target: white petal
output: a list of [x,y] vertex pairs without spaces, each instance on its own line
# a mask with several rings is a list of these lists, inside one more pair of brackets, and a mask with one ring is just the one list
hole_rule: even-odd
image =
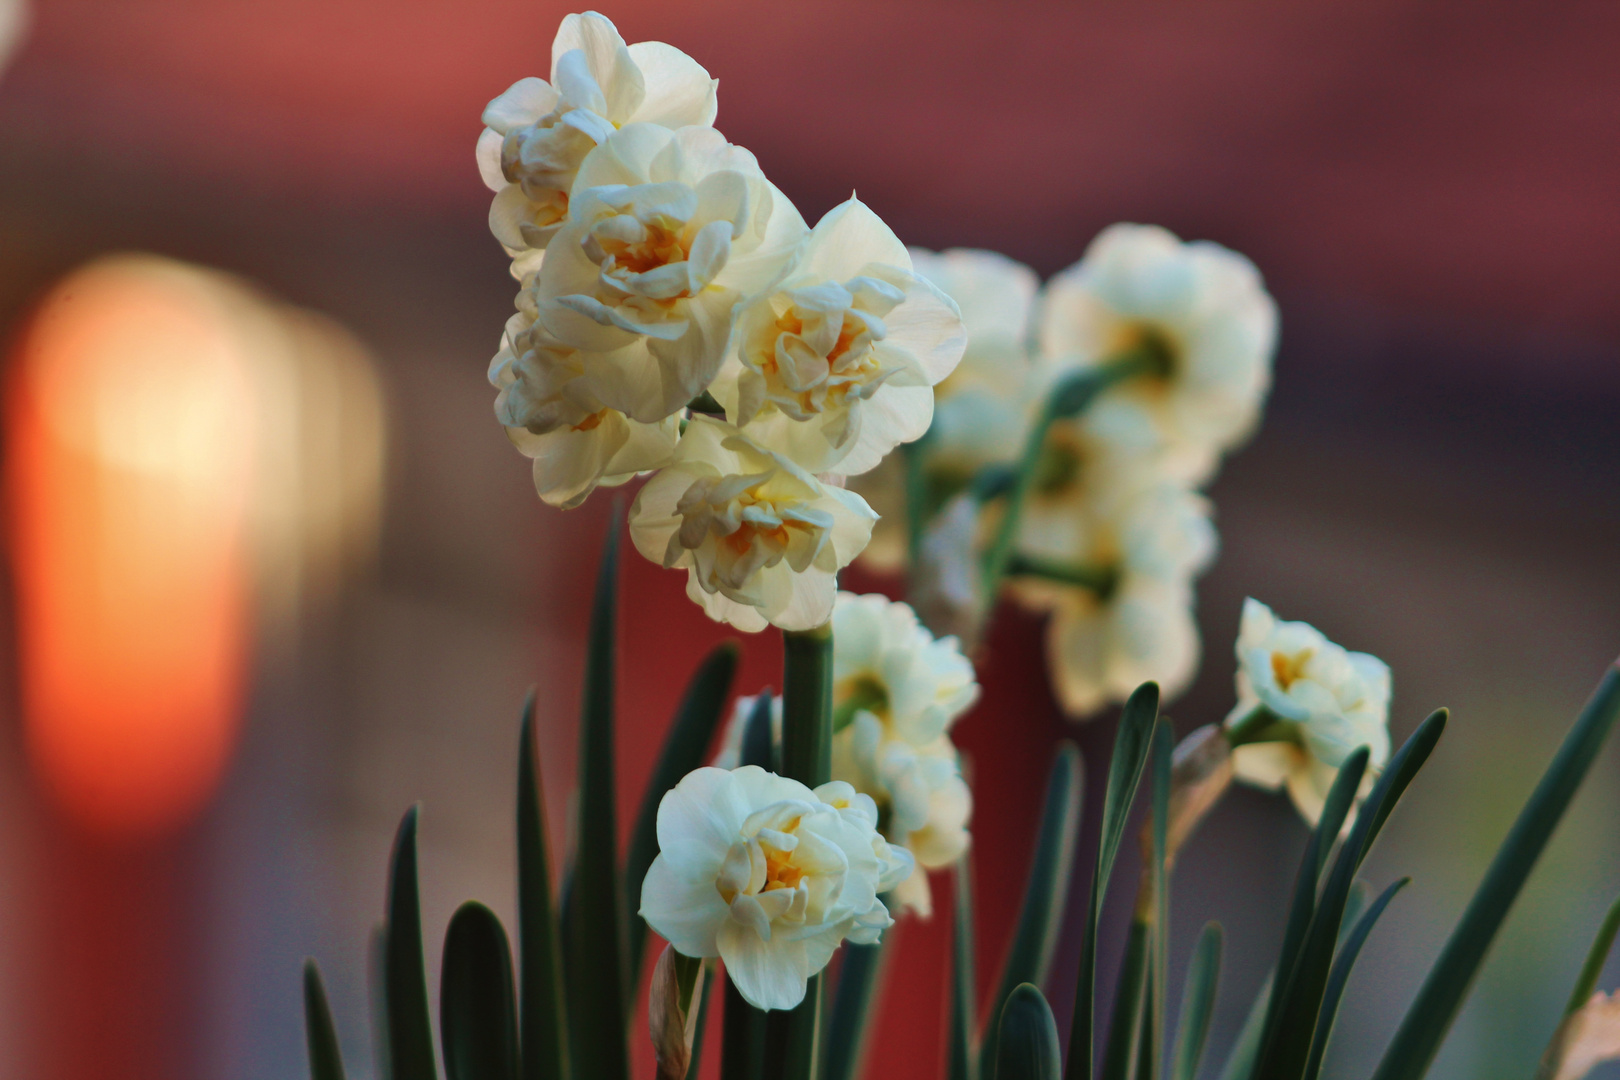
[[808,975],[805,943],[776,936],[767,944],[753,930],[729,920],[717,934],[718,951],[725,965],[727,975],[743,997],[756,1008],[782,1010],[794,1008],[804,999]]
[[509,185],[501,168],[501,155],[504,138],[501,133],[492,128],[486,127],[480,135],[476,145],[475,155],[481,178],[491,191],[498,193]]
[[483,123],[503,136],[513,129],[531,124],[554,109],[558,99],[557,91],[543,80],[535,77],[528,77],[519,80],[506,91],[488,104],[482,116]]
[[654,860],[644,879],[641,896],[640,913],[651,928],[683,954],[692,957],[718,956],[717,933],[728,921],[729,911],[713,880],[687,879],[673,872],[667,860],[661,855]]
[[638,42],[629,46],[629,54],[641,71],[645,92],[642,105],[628,121],[652,123],[671,128],[693,125],[711,126],[717,113],[717,81],[710,78],[708,72],[680,50],[661,42]]
[[748,814],[749,807],[731,772],[705,767],[691,772],[662,798],[657,815],[657,832],[660,851],[682,877],[715,879]]

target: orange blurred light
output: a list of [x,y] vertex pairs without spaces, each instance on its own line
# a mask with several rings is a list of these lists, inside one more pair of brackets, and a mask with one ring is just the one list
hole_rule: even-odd
[[152,258],[105,259],[68,278],[46,298],[21,343],[7,379],[5,452],[22,702],[28,752],[47,789],[70,815],[99,831],[129,835],[152,834],[181,823],[205,801],[222,776],[240,719],[250,627],[251,564],[247,532],[254,412],[238,299],[205,273]]

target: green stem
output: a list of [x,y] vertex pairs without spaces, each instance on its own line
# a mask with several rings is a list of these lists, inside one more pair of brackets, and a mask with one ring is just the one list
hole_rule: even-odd
[[1144,341],[1105,359],[1098,365],[1074,372],[1053,387],[1029,432],[1019,464],[1016,481],[1007,493],[1004,512],[993,540],[984,557],[982,595],[992,598],[1006,573],[1024,507],[1032,490],[1049,431],[1055,422],[1077,416],[1105,389],[1134,377],[1165,372],[1168,361],[1166,350],[1152,341]]
[[1287,720],[1260,703],[1238,721],[1223,730],[1228,743],[1233,748],[1254,743],[1278,741],[1294,741],[1297,737],[1297,725]]
[[1107,597],[1117,585],[1119,573],[1115,567],[1066,563],[1056,560],[1014,552],[1008,558],[1004,575],[1034,577],[1087,589],[1101,597]]
[[689,402],[687,408],[696,413],[720,416],[724,416],[724,409],[707,390]]
[[927,472],[925,466],[926,449],[930,439],[926,431],[919,439],[899,446],[902,455],[905,513],[904,525],[906,529],[908,588],[914,588],[921,555],[922,541],[927,525],[929,496]]
[[831,731],[834,735],[850,725],[859,711],[875,711],[888,706],[888,696],[883,687],[869,680],[858,680],[855,684],[846,699],[838,704],[832,711]]

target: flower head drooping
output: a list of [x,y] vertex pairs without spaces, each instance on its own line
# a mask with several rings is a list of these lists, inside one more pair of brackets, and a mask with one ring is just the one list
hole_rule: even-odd
[[[1273,790],[1285,787],[1299,812],[1313,824],[1318,820],[1339,767],[1358,746],[1369,747],[1368,783],[1389,759],[1388,711],[1391,691],[1390,668],[1369,654],[1346,651],[1306,623],[1279,621],[1267,606],[1251,598],[1245,601],[1236,649],[1238,702],[1225,722],[1229,735],[1237,735],[1233,756],[1237,779]],[[1253,724],[1266,741],[1244,741],[1253,737]]]
[[612,134],[581,164],[566,224],[553,237],[532,291],[538,320],[559,342],[580,351],[585,384],[600,401],[636,420],[652,424],[679,411],[711,384],[725,356],[737,301],[771,282],[792,256],[807,227],[793,206],[760,172],[753,156],[708,127],[673,130],[637,123]]
[[1171,480],[1145,471],[1134,484],[1122,483],[1106,497],[1072,506],[1068,513],[1037,516],[1019,536],[1019,554],[1044,572],[1014,580],[1014,595],[1028,606],[1052,611],[1046,634],[1048,664],[1061,705],[1074,717],[1084,717],[1111,701],[1123,701],[1142,681],[1158,681],[1167,699],[1183,690],[1195,672],[1200,646],[1193,614],[1192,580],[1212,559],[1217,543],[1206,500]]
[[660,849],[643,882],[640,912],[650,927],[686,956],[721,958],[734,985],[749,1003],[760,1009],[790,1009],[802,1002],[808,978],[824,968],[843,939],[872,945],[893,921],[878,896],[912,873],[912,859],[906,851],[890,847],[876,828],[878,814],[872,800],[837,780],[814,789],[749,765],[732,771],[703,767],[687,775],[660,803],[656,825]]
[[889,228],[866,206],[853,198],[829,212],[810,233],[786,276],[746,304],[738,316],[738,349],[713,391],[731,421],[757,440],[812,471],[851,475],[869,471],[900,443],[916,440],[928,429],[933,413],[933,386],[952,372],[967,340],[954,302],[911,271],[911,256]]
[[489,104],[482,117],[486,127],[478,142],[478,162],[487,185],[497,194],[490,211],[491,231],[517,260],[514,271],[521,278],[537,264],[534,255],[541,253],[567,216],[577,173],[587,154],[622,126],[644,122],[669,128],[712,125],[716,112],[716,82],[689,56],[661,42],[642,42],[627,46],[611,22],[596,12],[566,16],[553,43],[550,83],[535,77],[523,78]]
[[653,424],[643,424],[601,404],[584,379],[580,352],[559,343],[527,314],[521,312],[508,321],[501,349],[490,365],[489,379],[498,391],[495,412],[515,446],[533,461],[533,478],[538,493],[547,504],[567,509],[577,506],[599,485],[622,484],[638,473],[660,466],[670,457],[679,435],[679,420],[675,415]]
[[1041,354],[1075,366],[1094,365],[1136,349],[1155,358],[1160,370],[1133,377],[1106,392],[1090,409],[1094,422],[1114,431],[1148,427],[1164,442],[1164,466],[1185,482],[1198,483],[1208,478],[1222,452],[1248,436],[1270,383],[1270,364],[1277,334],[1277,311],[1252,263],[1237,253],[1209,242],[1183,243],[1163,228],[1122,224],[1105,229],[1092,243],[1081,261],[1048,283],[1041,322]]
[[670,463],[646,483],[631,510],[630,529],[638,550],[653,562],[689,569],[688,595],[712,617],[746,631],[758,631],[769,623],[790,631],[820,627],[833,612],[837,571],[849,563],[867,543],[875,516],[858,496],[820,481],[782,455],[766,450],[729,425],[701,416],[692,419]]

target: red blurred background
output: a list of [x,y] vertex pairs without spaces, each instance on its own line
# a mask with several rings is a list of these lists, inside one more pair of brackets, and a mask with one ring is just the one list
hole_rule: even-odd
[[[720,130],[749,148],[811,221],[855,189],[911,244],[997,248],[1050,275],[1110,221],[1150,221],[1243,250],[1260,265],[1284,312],[1276,391],[1265,428],[1213,488],[1225,553],[1200,592],[1207,661],[1196,687],[1170,710],[1186,727],[1218,718],[1230,703],[1229,649],[1242,596],[1252,593],[1395,666],[1397,738],[1437,703],[1456,708],[1454,734],[1372,867],[1375,881],[1415,870],[1419,880],[1370,945],[1328,1072],[1364,1076],[1516,805],[1620,639],[1620,202],[1620,9],[1605,3],[1022,3],[627,3],[607,10],[628,40],[669,40],[720,77]],[[215,798],[187,827],[138,842],[100,838],[55,810],[26,760],[10,621],[0,794],[0,1064],[38,1078],[302,1076],[297,967],[305,953],[322,958],[351,1066],[368,1068],[365,937],[379,916],[389,835],[405,806],[422,798],[427,940],[470,895],[512,912],[511,779],[518,703],[534,682],[546,707],[545,768],[554,829],[566,821],[585,587],[599,552],[606,500],[566,516],[543,509],[492,417],[483,373],[513,295],[471,155],[482,104],[519,76],[546,73],[556,4],[42,0],[0,89],[0,326],[20,342],[31,307],[67,272],[105,251],[140,249],[223,269],[342,321],[375,355],[389,413],[386,504],[376,562],[255,657],[233,764]],[[1619,887],[1612,753],[1534,882],[1435,1076],[1527,1075],[1599,910]],[[960,728],[976,774],[981,982],[991,981],[1026,865],[1041,778],[1056,738],[1078,737],[1095,780],[1109,748],[1107,720],[1076,731],[1060,720],[1038,668],[1039,626],[1011,615],[997,625],[985,703]],[[1227,923],[1230,953],[1213,1045],[1222,1052],[1268,964],[1300,831],[1279,801],[1238,792],[1183,861],[1177,895],[1176,968],[1204,917]],[[620,771],[624,828],[682,681],[723,633],[684,600],[681,580],[629,556],[625,561]],[[933,923],[903,925],[868,1075],[939,1075],[946,896]],[[749,640],[739,690],[780,683],[779,648],[766,636]],[[1073,991],[1058,976],[1050,990],[1060,1017]]]

